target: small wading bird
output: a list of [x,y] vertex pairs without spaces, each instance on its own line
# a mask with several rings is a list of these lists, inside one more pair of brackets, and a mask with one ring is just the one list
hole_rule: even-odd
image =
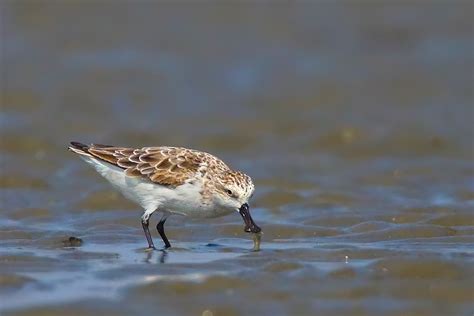
[[221,160],[210,154],[190,149],[175,147],[146,147],[137,149],[94,144],[88,145],[77,142],[71,142],[69,148],[92,166],[116,188],[120,190],[124,196],[142,206],[144,210],[141,220],[143,229],[150,249],[155,249],[149,230],[149,218],[155,212],[161,212],[162,216],[156,227],[167,249],[171,246],[169,241],[164,232],[164,225],[168,217],[173,214],[185,215],[194,218],[211,218],[226,215],[233,212],[238,211],[242,217],[245,225],[245,232],[260,233],[261,229],[254,222],[250,214],[248,202],[254,191],[254,186],[250,177],[239,171],[232,170]]

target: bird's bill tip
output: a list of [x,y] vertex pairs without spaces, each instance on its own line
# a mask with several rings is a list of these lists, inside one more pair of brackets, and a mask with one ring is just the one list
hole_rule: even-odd
[[239,212],[243,219],[245,226],[244,230],[245,232],[254,233],[259,233],[261,232],[261,228],[257,225],[256,225],[251,216],[248,204],[246,203],[240,207]]

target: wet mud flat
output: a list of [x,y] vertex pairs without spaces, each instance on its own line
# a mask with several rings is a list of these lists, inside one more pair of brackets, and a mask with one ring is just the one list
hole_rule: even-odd
[[[409,222],[394,224],[380,218],[353,224],[356,220],[352,216],[322,217],[321,222],[339,221],[325,226],[266,223],[260,252],[252,251],[253,243],[249,235],[242,232],[241,224],[235,221],[217,223],[214,229],[217,236],[231,236],[218,238],[199,233],[207,228],[201,223],[170,225],[170,236],[175,236],[172,248],[166,251],[144,252],[145,239],[138,227],[115,224],[97,224],[96,218],[81,222],[89,228],[80,234],[83,243],[72,248],[64,232],[20,227],[13,225],[2,229],[2,241],[0,254],[1,315],[25,315],[43,313],[50,315],[103,313],[124,315],[132,313],[144,314],[148,309],[173,315],[184,314],[201,314],[208,311],[218,315],[257,313],[293,314],[310,315],[316,310],[328,315],[404,314],[417,315],[468,314],[472,307],[474,260],[472,228],[464,226],[460,229],[450,226],[456,218],[465,224],[463,217],[441,216],[432,225]],[[135,216],[122,212],[122,222],[135,222]],[[119,219],[121,214],[110,210],[107,215]],[[72,229],[68,233],[81,233]],[[385,303],[373,305],[374,301]]]

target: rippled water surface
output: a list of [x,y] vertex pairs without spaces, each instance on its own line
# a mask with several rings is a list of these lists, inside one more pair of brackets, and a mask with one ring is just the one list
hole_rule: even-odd
[[[473,49],[473,9],[470,1],[394,2],[379,4],[369,1],[332,4],[327,1],[276,5],[120,3],[107,2],[1,1],[2,32],[0,142],[0,314],[5,315],[421,315],[470,315],[474,312],[474,277]],[[250,205],[254,219],[264,230],[260,252],[252,252],[252,238],[243,232],[243,222],[237,214],[210,220],[189,220],[172,216],[165,225],[173,246],[169,251],[144,252],[146,243],[140,224],[141,210],[115,192],[107,182],[65,148],[70,140],[130,146],[175,145],[210,151],[252,176],[258,189]],[[72,245],[67,241],[71,235],[82,239],[83,244]],[[156,230],[152,231],[156,244],[161,242]]]

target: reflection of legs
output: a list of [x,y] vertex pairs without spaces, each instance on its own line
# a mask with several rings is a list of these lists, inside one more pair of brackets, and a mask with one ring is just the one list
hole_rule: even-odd
[[149,219],[151,215],[151,213],[145,212],[142,217],[142,226],[148,243],[148,247],[152,249],[155,249],[151,235],[149,231]]
[[169,214],[165,213],[160,220],[156,227],[165,245],[165,248],[170,248],[171,246],[165,234],[164,229],[164,224],[166,221]]
[[165,250],[161,250],[162,252],[160,256],[159,261],[161,263],[165,263],[166,259],[168,255],[168,252]]

